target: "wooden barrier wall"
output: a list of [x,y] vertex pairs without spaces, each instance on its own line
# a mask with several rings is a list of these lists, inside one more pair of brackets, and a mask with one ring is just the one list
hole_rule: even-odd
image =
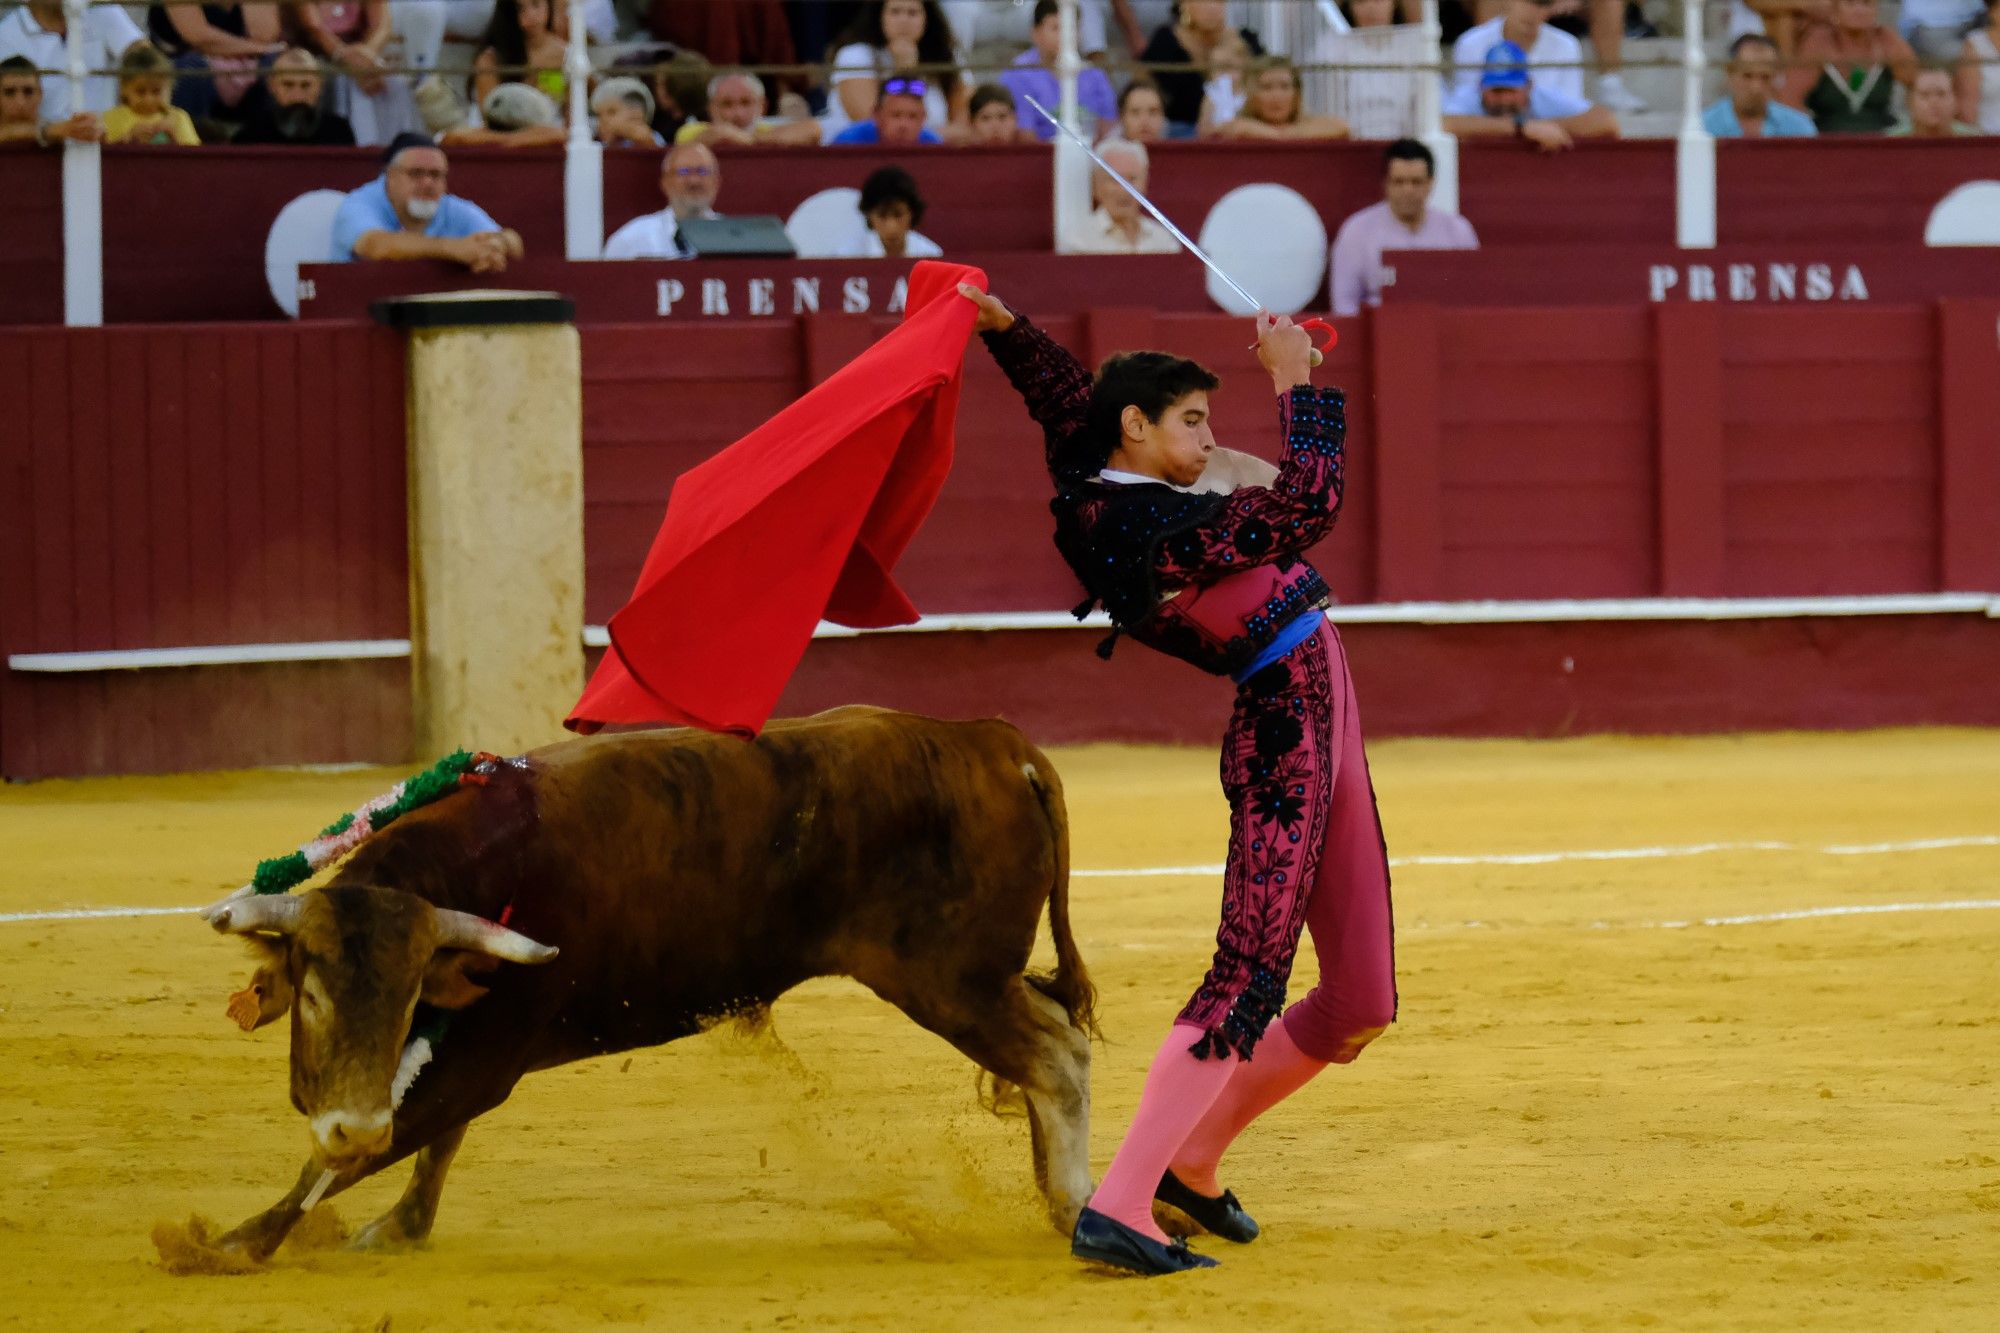
[[[2000,300],[1801,310],[1702,306],[1526,309],[1399,307],[1347,322],[1325,378],[1350,389],[1349,483],[1342,524],[1315,556],[1343,602],[2000,590]],[[0,395],[25,428],[0,433],[0,651],[10,654],[406,636],[401,349],[391,334],[361,326],[0,331]],[[1371,628],[1354,635],[1357,671],[1383,680],[1389,730],[1493,731],[1546,716],[1635,731],[1744,724],[1983,720],[1999,623],[1940,628],[1916,617],[1867,629],[1864,680],[1896,681],[1877,695],[1851,684],[1814,696],[1828,635],[1728,627],[1583,631],[1622,662],[1582,707],[1557,707],[1579,682],[1543,679],[1530,709],[1490,682],[1491,703],[1474,708],[1406,673],[1474,669],[1484,643],[1502,670],[1547,650],[1549,627]],[[626,597],[675,477],[832,373],[887,324],[824,314],[791,321],[589,327],[583,331],[587,619],[602,624]],[[48,674],[9,671],[0,681],[0,771],[10,776],[403,756],[408,734],[405,662]],[[1067,609],[1078,593],[1051,549],[1039,440],[989,358],[969,355],[955,467],[937,509],[897,573],[928,613]],[[890,636],[816,644],[792,704],[817,706],[875,680],[875,699],[978,712],[1021,688],[993,689],[992,672],[1015,655],[1036,672],[1059,643],[1065,674],[1035,680],[1042,730],[1071,737],[1079,704],[1113,678],[1144,683],[1137,712],[1107,712],[1104,735],[1161,735],[1159,719],[1201,719],[1221,695],[1199,674],[1127,648],[1108,677],[1072,631],[1035,635]],[[1272,454],[1274,410],[1237,319],[1102,309],[1045,321],[1052,334],[1092,360],[1122,347],[1172,346],[1222,372],[1214,419],[1222,441]],[[1728,710],[1635,645],[1692,634],[1742,644],[1755,663],[1705,679],[1767,683],[1768,701]]]
[[[403,348],[394,335],[364,326],[0,330],[0,396],[10,419],[0,438],[0,654],[401,638],[408,624],[404,504]],[[355,662],[53,674],[7,670],[0,678],[0,773],[11,776],[399,758],[407,748],[408,706],[403,664]]]

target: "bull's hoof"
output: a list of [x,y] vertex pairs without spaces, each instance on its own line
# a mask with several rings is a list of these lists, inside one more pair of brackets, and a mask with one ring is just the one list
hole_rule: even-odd
[[410,1224],[397,1209],[393,1209],[357,1233],[346,1245],[347,1250],[377,1253],[393,1253],[410,1251],[424,1246],[428,1239],[428,1228],[418,1229]]
[[219,1275],[252,1273],[262,1269],[262,1256],[252,1255],[224,1236],[215,1234],[214,1225],[206,1218],[196,1214],[185,1223],[157,1222],[152,1229],[151,1236],[163,1270],[178,1275]]

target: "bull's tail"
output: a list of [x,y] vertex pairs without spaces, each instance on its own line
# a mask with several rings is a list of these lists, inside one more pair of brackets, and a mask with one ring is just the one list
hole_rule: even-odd
[[1054,851],[1054,871],[1047,908],[1057,961],[1053,973],[1030,973],[1026,979],[1032,986],[1061,1005],[1076,1028],[1092,1035],[1100,1035],[1095,1014],[1096,992],[1071,931],[1068,908],[1070,857],[1068,820],[1060,779],[1046,757],[1031,748],[1029,761],[1022,768],[1047,820]]

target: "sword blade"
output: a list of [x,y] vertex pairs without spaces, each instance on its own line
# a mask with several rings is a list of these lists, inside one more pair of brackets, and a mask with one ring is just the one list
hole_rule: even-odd
[[1085,153],[1095,165],[1111,178],[1186,250],[1250,305],[1253,311],[1263,311],[1264,304],[1227,273],[1124,176],[1109,164],[1080,136],[1073,131],[1031,95],[1023,93],[1022,98],[1054,125],[1056,129]]

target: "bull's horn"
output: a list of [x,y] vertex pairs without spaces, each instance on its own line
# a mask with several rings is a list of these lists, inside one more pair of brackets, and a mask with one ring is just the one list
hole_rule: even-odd
[[557,956],[558,948],[539,943],[521,934],[475,915],[451,909],[440,909],[435,910],[439,938],[438,947],[478,951],[503,960],[526,964],[543,964]]
[[203,909],[199,915],[219,932],[241,934],[267,932],[288,935],[295,930],[302,900],[287,894],[258,894],[246,887]]

